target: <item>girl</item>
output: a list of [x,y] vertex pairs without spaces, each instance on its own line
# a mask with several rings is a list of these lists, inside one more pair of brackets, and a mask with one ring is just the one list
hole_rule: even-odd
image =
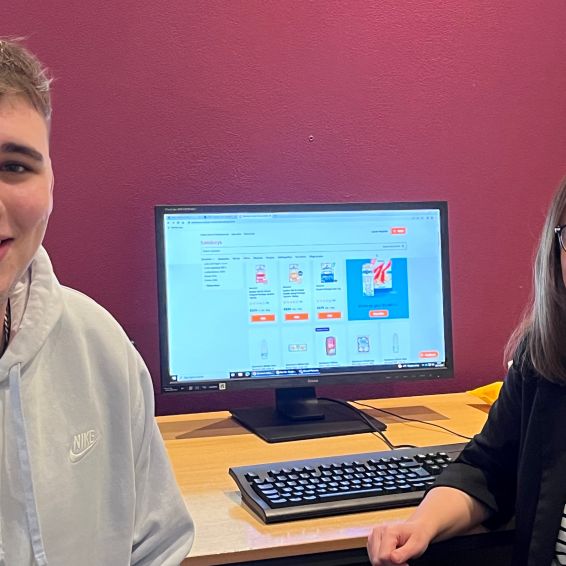
[[566,564],[566,379],[566,179],[555,194],[546,219],[536,257],[534,280],[534,297],[528,313],[509,341],[507,353],[513,361],[498,400],[493,406],[483,430],[469,443],[455,463],[445,470],[410,518],[403,523],[378,525],[371,532],[368,543],[368,552],[373,566],[388,566],[404,564],[411,558],[421,555],[432,540],[442,540],[464,532],[482,523],[489,528],[497,528],[515,516],[517,533],[512,565],[536,566]]

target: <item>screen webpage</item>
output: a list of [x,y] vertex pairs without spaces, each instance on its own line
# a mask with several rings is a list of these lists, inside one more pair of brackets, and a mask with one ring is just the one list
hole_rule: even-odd
[[440,210],[396,210],[234,213],[165,213],[163,221],[165,256],[166,307],[170,382],[194,385],[194,389],[218,388],[215,384],[198,386],[205,382],[301,375],[443,366],[445,358],[441,260]]

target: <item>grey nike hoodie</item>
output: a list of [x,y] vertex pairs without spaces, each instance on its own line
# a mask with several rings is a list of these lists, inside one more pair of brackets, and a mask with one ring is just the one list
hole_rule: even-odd
[[0,362],[0,566],[53,565],[178,565],[188,552],[194,536],[192,523],[175,481],[161,437],[155,422],[151,379],[142,360],[117,322],[102,308],[86,296],[59,284],[45,250],[41,247],[10,300],[13,314],[11,341]]

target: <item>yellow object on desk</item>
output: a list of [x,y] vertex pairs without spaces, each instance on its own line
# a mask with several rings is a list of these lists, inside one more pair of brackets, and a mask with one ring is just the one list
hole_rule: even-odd
[[503,381],[499,381],[483,386],[482,386],[467,392],[470,394],[479,397],[483,401],[491,405],[496,401],[499,395],[500,390],[503,384]]

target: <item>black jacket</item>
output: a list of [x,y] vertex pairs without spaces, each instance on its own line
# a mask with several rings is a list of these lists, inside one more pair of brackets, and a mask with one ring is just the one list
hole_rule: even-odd
[[549,566],[554,556],[554,548],[566,498],[566,388],[552,383],[536,374],[528,363],[521,368],[515,364],[511,367],[497,401],[493,406],[483,430],[468,444],[455,463],[443,471],[436,484],[458,488],[484,503],[493,512],[485,526],[494,528],[505,523],[514,516],[516,521],[516,537],[513,566]]

